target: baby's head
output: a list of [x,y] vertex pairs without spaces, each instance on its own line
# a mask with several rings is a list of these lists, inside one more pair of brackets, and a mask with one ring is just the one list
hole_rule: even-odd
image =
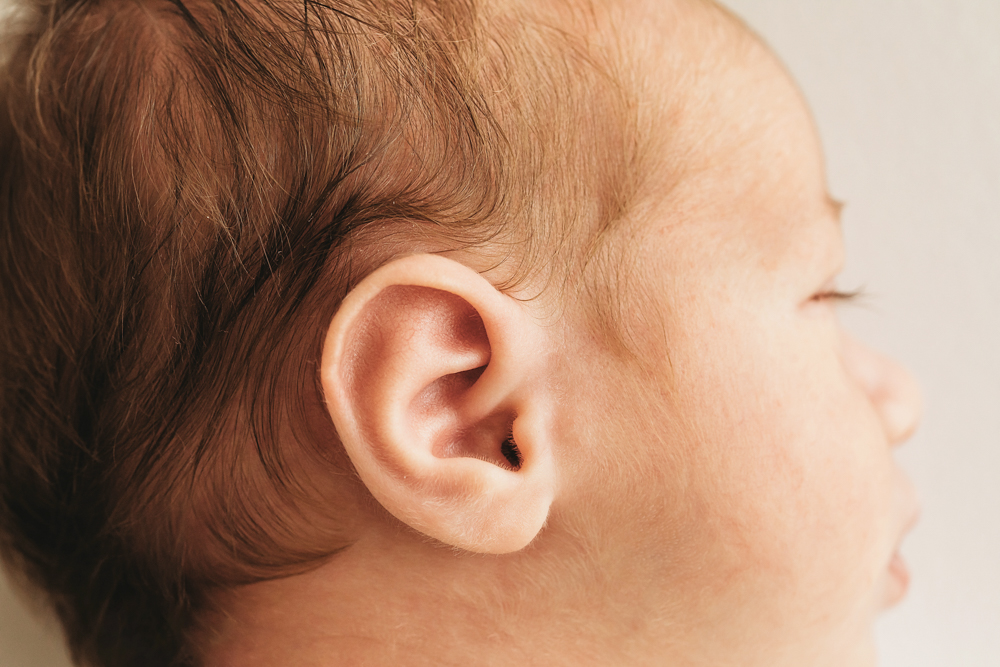
[[618,664],[865,665],[873,662],[870,632],[874,614],[903,595],[907,577],[895,551],[915,513],[912,493],[890,457],[916,424],[918,399],[906,373],[842,334],[833,313],[843,252],[836,204],[828,195],[814,127],[797,92],[771,54],[739,22],[708,1],[259,3],[114,0],[55,3],[10,57],[2,82],[8,112],[0,121],[0,194],[3,366],[0,533],[8,562],[49,595],[77,655],[96,664],[468,664]]

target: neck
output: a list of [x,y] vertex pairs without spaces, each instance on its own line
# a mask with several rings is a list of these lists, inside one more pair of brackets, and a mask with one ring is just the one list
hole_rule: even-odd
[[219,612],[212,620],[213,639],[203,643],[203,663],[222,666],[329,665],[332,658],[347,664],[405,665],[480,664],[487,655],[491,664],[523,664],[527,662],[550,665],[665,664],[663,650],[653,651],[645,639],[649,617],[633,604],[609,604],[610,582],[591,579],[588,585],[575,576],[570,583],[564,574],[574,559],[552,545],[533,545],[519,554],[494,556],[460,553],[409,534],[372,533],[319,568],[305,574],[250,585],[228,592],[217,601]]

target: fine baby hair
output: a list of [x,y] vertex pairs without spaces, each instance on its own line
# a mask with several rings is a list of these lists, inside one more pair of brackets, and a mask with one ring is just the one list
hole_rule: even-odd
[[83,665],[473,664],[871,666],[873,617],[904,594],[907,576],[896,551],[916,512],[911,489],[890,456],[916,425],[919,400],[907,373],[842,333],[833,312],[844,251],[812,121],[779,63],[738,20],[708,0],[541,1],[475,0],[56,0],[21,3],[7,25],[0,63],[0,556],[25,589],[41,593],[61,621],[74,660]]
[[[202,586],[230,586],[302,570],[343,547],[350,538],[350,465],[328,436],[305,431],[320,396],[316,366],[324,329],[346,293],[375,268],[402,254],[477,247],[484,263],[503,265],[505,287],[530,275],[557,283],[617,214],[629,179],[620,127],[624,97],[582,41],[559,33],[526,7],[489,8],[465,2],[87,2],[39,5],[12,49],[2,82],[3,364],[2,524],[5,553],[51,596],[77,655],[98,662],[154,665],[173,654]],[[305,542],[296,527],[300,522],[323,523],[319,536]]]

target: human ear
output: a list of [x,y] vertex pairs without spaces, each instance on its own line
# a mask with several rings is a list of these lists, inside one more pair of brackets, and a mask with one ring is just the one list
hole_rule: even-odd
[[545,522],[554,493],[554,476],[543,328],[531,316],[525,304],[498,291],[486,278],[456,261],[434,255],[415,255],[398,259],[377,269],[349,293],[330,324],[322,353],[321,378],[327,408],[342,443],[363,483],[387,511],[419,532],[456,547],[481,553],[507,553],[521,549],[533,539]]

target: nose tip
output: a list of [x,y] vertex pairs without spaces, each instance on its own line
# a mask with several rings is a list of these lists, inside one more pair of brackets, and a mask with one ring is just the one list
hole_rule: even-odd
[[865,390],[880,416],[887,438],[892,445],[902,444],[913,435],[919,423],[922,410],[922,395],[917,381],[904,367],[868,348],[851,337],[845,335],[844,360],[847,367],[856,380]]
[[887,359],[884,361],[888,367],[885,380],[880,392],[881,396],[873,397],[879,405],[880,411],[887,435],[892,444],[897,445],[909,439],[917,429],[923,407],[922,393],[916,380],[906,369],[894,362]]

